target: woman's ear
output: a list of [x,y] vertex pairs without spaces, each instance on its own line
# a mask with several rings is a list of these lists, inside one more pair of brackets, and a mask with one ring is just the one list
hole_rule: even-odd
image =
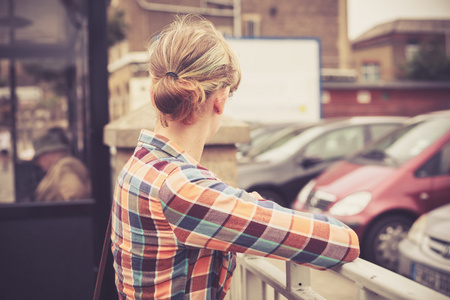
[[226,88],[225,88],[218,90],[216,96],[214,100],[214,112],[220,115],[224,112],[225,105],[227,98],[228,100],[229,92],[230,88],[228,87]]

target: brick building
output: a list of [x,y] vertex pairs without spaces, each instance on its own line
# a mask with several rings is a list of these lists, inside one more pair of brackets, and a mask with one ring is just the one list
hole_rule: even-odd
[[321,40],[321,55],[322,71],[328,74],[335,74],[341,69],[347,69],[351,67],[351,52],[347,32],[347,0],[299,0],[295,1],[287,0],[272,1],[268,0],[172,0],[165,1],[132,0],[111,0],[110,13],[116,11],[123,11],[128,28],[126,32],[126,39],[110,48],[109,63],[110,116],[112,120],[146,103],[149,97],[146,64],[147,57],[146,48],[151,37],[158,33],[160,29],[171,22],[176,13],[189,13],[200,14],[212,21],[224,35],[238,37],[312,37]]
[[398,79],[402,74],[401,67],[413,59],[423,45],[433,42],[443,45],[447,48],[447,56],[450,56],[450,20],[401,20],[401,19],[377,25],[352,41],[353,56],[357,73],[360,80],[365,82],[390,81]]
[[427,112],[450,109],[450,82],[425,82],[403,81],[387,81],[389,82],[370,83],[356,82],[344,83],[342,82],[336,83],[331,82],[323,83],[322,88],[322,117],[363,116],[383,115],[404,116],[410,117]]
[[446,48],[447,57],[450,57],[450,20],[397,20],[378,25],[364,33],[352,42],[354,64],[357,76],[357,80],[353,82],[322,82],[322,117],[361,115],[392,115],[413,116],[421,113],[438,110],[450,109],[450,81],[438,81],[430,82],[401,80],[402,68],[408,61],[412,60],[422,46],[432,41]]

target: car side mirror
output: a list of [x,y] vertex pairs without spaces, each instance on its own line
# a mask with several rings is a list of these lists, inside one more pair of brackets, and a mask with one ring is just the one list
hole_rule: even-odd
[[300,161],[300,165],[304,168],[308,168],[313,167],[313,166],[318,164],[318,163],[322,162],[322,159],[318,157],[305,157]]

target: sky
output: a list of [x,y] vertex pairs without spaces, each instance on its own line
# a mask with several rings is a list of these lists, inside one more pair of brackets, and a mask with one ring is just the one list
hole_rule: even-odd
[[366,31],[379,24],[402,18],[403,19],[409,18],[414,19],[422,19],[431,18],[429,19],[445,18],[450,19],[450,0],[348,0],[348,32],[350,40],[354,39]]

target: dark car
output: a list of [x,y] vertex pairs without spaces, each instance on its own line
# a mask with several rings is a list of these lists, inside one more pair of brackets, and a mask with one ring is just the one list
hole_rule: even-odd
[[409,231],[407,237],[399,243],[399,273],[450,297],[450,204],[448,204],[422,215],[413,225]]
[[396,271],[398,262],[398,244],[405,236],[414,220],[423,213],[450,202],[450,111],[425,114],[409,119],[403,126],[365,148],[348,159],[336,163],[304,187],[293,205],[294,209],[330,215],[342,221],[354,229],[359,236],[362,253],[362,257],[379,265]]
[[294,124],[292,123],[270,123],[266,124],[250,124],[250,142],[237,145],[237,158],[240,159],[245,156],[250,156],[256,151],[262,147],[274,136],[276,136],[279,131],[282,131]]
[[272,200],[288,208],[302,187],[310,180],[325,170],[330,164],[359,149],[372,140],[399,126],[406,119],[402,117],[353,117],[351,118],[325,119],[311,125],[302,124],[289,126],[277,132],[256,149],[251,149],[246,156],[239,161],[238,170],[238,181],[239,187],[249,191],[258,191],[264,198]]

